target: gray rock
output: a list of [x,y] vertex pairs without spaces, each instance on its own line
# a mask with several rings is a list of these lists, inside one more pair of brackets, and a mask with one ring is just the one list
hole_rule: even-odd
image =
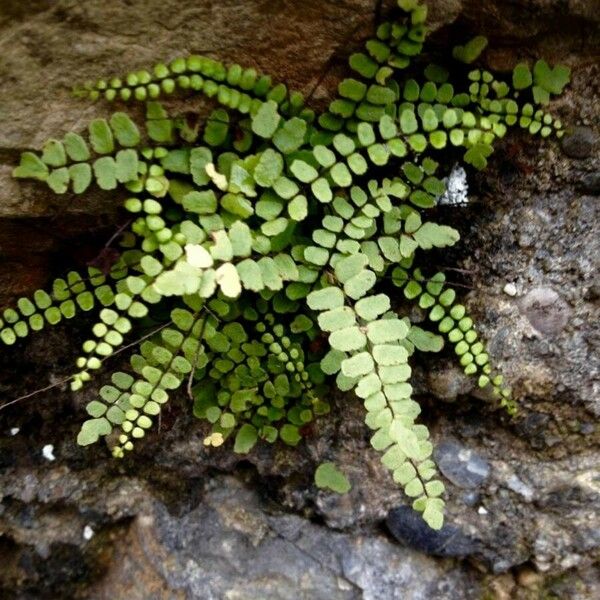
[[597,143],[597,137],[593,130],[588,127],[574,127],[566,133],[562,140],[562,148],[566,155],[572,158],[583,159],[591,155]]
[[521,309],[528,319],[533,327],[543,334],[550,336],[558,334],[566,325],[572,312],[569,306],[557,292],[550,288],[540,287],[532,290],[520,301]]
[[531,447],[537,449],[543,448],[546,444],[545,441],[545,437],[550,420],[550,416],[545,414],[535,412],[531,412],[518,421],[515,425],[517,429]]
[[434,453],[435,460],[440,470],[446,478],[459,487],[464,488],[476,488],[482,485],[488,477],[490,473],[490,465],[485,459],[474,451],[459,444],[453,441],[443,441],[437,444]]

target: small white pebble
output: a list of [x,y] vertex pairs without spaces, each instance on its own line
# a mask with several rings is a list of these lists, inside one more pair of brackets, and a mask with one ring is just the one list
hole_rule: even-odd
[[482,506],[481,505],[478,509],[478,514],[483,515],[489,514],[488,513],[488,511]]
[[89,540],[93,537],[95,532],[94,531],[90,525],[86,525],[83,530],[83,537],[85,540]]
[[504,287],[503,289],[504,293],[512,297],[516,296],[517,292],[517,291],[516,287],[514,283],[507,283]]
[[21,428],[15,427],[14,427],[10,429],[10,435],[13,436],[17,435],[19,433],[20,429]]
[[54,452],[54,447],[52,444],[48,444],[43,447],[42,451],[42,455],[49,461],[53,461],[57,458],[54,455],[53,450]]

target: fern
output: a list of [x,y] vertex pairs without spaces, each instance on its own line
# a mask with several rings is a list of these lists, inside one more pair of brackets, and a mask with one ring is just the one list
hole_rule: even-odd
[[[399,18],[379,26],[376,37],[348,60],[354,75],[340,83],[336,97],[318,118],[299,94],[255,71],[194,55],[127,75],[85,84],[74,91],[81,98],[146,102],[146,123],[141,128],[123,111],[91,122],[85,136],[70,132],[60,140],[49,140],[40,153],[25,152],[13,175],[45,182],[54,192],[83,194],[93,183],[105,190],[123,189],[124,207],[134,218],[122,238],[120,259],[107,275],[91,268],[86,279],[74,273],[4,311],[0,327],[0,340],[9,345],[37,330],[96,307],[98,315],[70,383],[78,391],[127,338],[138,320],[150,316],[164,326],[140,344],[128,373],[117,372],[91,404],[77,441],[84,446],[108,436],[115,457],[122,457],[153,423],[172,392],[187,382],[194,396],[194,414],[212,425],[204,444],[218,447],[232,436],[236,453],[248,453],[259,440],[297,445],[311,420],[330,411],[326,388],[333,378],[339,390],[353,390],[364,402],[372,446],[383,453],[382,461],[432,528],[443,526],[444,486],[437,478],[427,428],[418,422],[420,407],[412,397],[410,358],[415,351],[440,351],[445,338],[454,348],[462,367],[512,412],[516,409],[469,317],[442,273],[430,272],[424,252],[456,244],[459,232],[427,216],[446,190],[437,160],[459,151],[464,162],[479,170],[485,167],[497,140],[515,125],[541,136],[562,135],[562,124],[539,108],[567,85],[569,70],[538,61],[532,71],[524,64],[516,65],[511,82],[503,81],[484,69],[467,69],[451,84],[446,66],[421,61],[427,10],[415,0],[399,0]],[[177,92],[208,97],[216,106],[202,130],[170,115],[157,100]],[[408,317],[397,314],[383,282],[391,280],[409,300],[426,310],[435,333],[412,325]],[[453,58],[468,64],[475,62],[487,43],[480,36],[454,49]],[[313,343],[324,334],[330,347]]]

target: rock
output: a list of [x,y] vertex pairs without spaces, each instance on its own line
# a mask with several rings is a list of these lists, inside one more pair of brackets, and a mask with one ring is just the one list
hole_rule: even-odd
[[562,140],[562,148],[566,155],[571,158],[582,159],[586,158],[591,155],[597,142],[597,137],[593,130],[588,127],[582,127],[578,126],[573,128],[566,133]]
[[533,327],[543,334],[550,336],[558,334],[564,328],[568,321],[571,311],[568,305],[557,292],[550,288],[544,288],[540,287],[532,290],[521,300],[521,309],[526,316]]
[[593,434],[596,430],[597,428],[597,424],[589,422],[585,423],[581,423],[580,428],[580,432],[584,435],[589,435]]
[[405,598],[405,589],[415,598],[476,599],[479,587],[469,576],[440,565],[432,559],[421,556],[415,550],[399,547],[380,535],[368,537],[356,533],[348,534],[338,533],[296,516],[278,512],[267,514],[258,494],[229,477],[217,477],[207,489],[202,502],[183,514],[173,515],[159,502],[155,502],[133,522],[125,538],[116,549],[117,557],[103,583],[97,586],[95,598],[130,598],[129,590],[135,590],[136,598],[200,598],[208,600],[294,600],[301,598],[320,600],[372,600]]
[[461,557],[473,554],[479,549],[479,543],[464,533],[456,526],[445,524],[440,531],[435,531],[428,527],[416,512],[410,506],[401,506],[390,511],[386,520],[387,527],[396,539],[407,546],[429,555],[444,557]]
[[507,573],[502,575],[497,576],[492,579],[489,584],[490,592],[494,594],[493,596],[494,600],[512,600],[515,596],[515,589],[516,587],[513,575]]
[[472,450],[452,441],[443,441],[437,444],[434,453],[434,458],[440,470],[446,478],[459,487],[464,488],[476,488],[482,485],[488,477],[490,473],[490,465],[484,458]]

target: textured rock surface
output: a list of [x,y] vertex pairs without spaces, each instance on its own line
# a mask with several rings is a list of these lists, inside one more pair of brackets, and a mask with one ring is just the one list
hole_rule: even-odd
[[[437,45],[479,31],[492,39],[485,59],[494,69],[507,69],[518,60],[540,55],[572,65],[573,86],[552,108],[566,123],[577,127],[562,145],[514,135],[499,148],[487,173],[468,176],[472,202],[468,208],[443,207],[441,216],[461,229],[462,244],[440,258],[440,264],[466,268],[455,281],[473,288],[466,297],[522,408],[514,422],[499,413],[459,374],[449,356],[428,358],[415,367],[416,380],[436,442],[449,441],[490,469],[469,489],[455,460],[448,469],[449,513],[445,538],[432,537],[411,520],[403,499],[369,446],[360,403],[352,398],[337,398],[334,418],[318,423],[307,443],[298,449],[260,448],[241,463],[225,449],[208,452],[183,400],[173,403],[163,418],[160,435],[147,436],[135,457],[116,465],[102,448],[83,450],[73,443],[86,399],[56,388],[0,414],[0,598],[226,598],[231,600],[305,598],[516,598],[596,598],[600,590],[594,567],[600,549],[599,418],[600,412],[598,170],[598,20],[600,13],[594,0],[444,0],[430,3]],[[68,86],[76,80],[137,68],[193,50],[255,66],[310,94],[318,107],[334,89],[346,56],[365,37],[388,2],[317,1],[175,2],[160,0],[101,1],[5,0],[0,3],[0,217],[0,302],[41,285],[67,264],[82,265],[94,257],[122,220],[115,208],[121,199],[98,193],[85,198],[54,197],[39,186],[11,181],[9,175],[20,151],[83,125],[106,108],[78,103],[69,97]],[[66,376],[83,334],[77,325],[52,331],[0,356],[0,394],[6,400]],[[342,497],[316,490],[311,482],[316,463],[333,459],[353,482],[352,492]],[[43,457],[42,447],[52,443],[55,462]],[[387,525],[400,544],[380,528],[391,510]]]
[[[423,598],[476,598],[478,588],[474,578],[450,566],[440,564],[414,551],[393,544],[381,535],[355,535],[332,532],[297,516],[270,512],[255,494],[233,479],[219,478],[210,482],[202,503],[182,516],[172,515],[160,503],[153,503],[139,513],[127,532],[129,544],[118,550],[119,555],[107,577],[109,584],[99,589],[97,598],[133,598],[166,597],[255,600],[294,600],[298,598],[321,600],[400,598],[418,599]],[[157,578],[161,578],[166,594],[153,596]]]

